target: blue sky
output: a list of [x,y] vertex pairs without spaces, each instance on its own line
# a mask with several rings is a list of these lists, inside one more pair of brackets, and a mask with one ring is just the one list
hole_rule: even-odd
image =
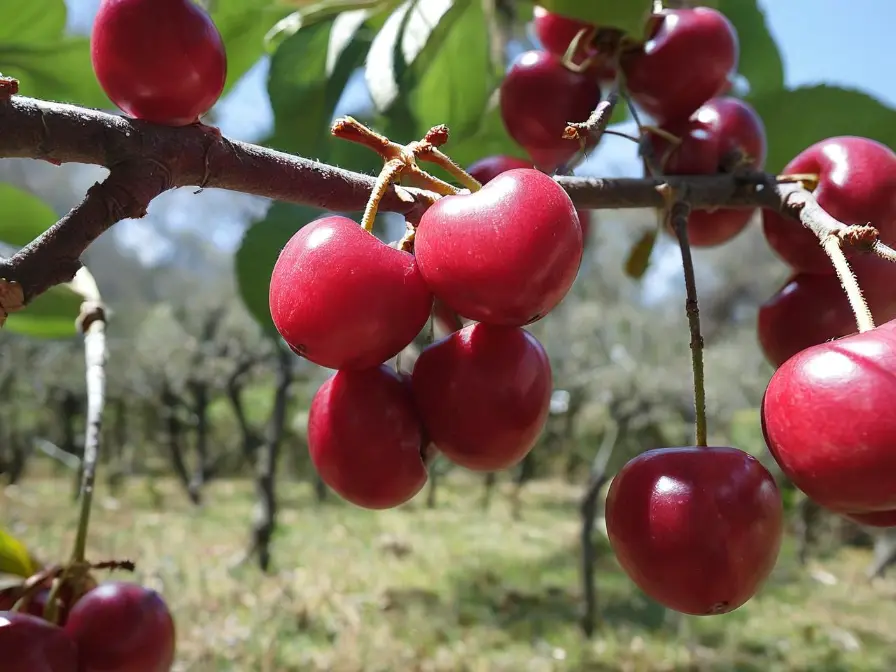
[[[786,85],[795,86],[825,82],[860,88],[896,108],[896,58],[892,57],[891,30],[896,21],[896,0],[759,0],[784,58]],[[263,136],[272,119],[265,91],[266,63],[261,62],[240,83],[228,97],[219,104],[219,124],[226,135],[252,141]],[[638,165],[625,141],[611,142],[607,140],[586,167],[587,173],[639,174]],[[177,219],[194,220],[192,213],[200,212],[202,199],[219,199],[212,190],[191,198],[189,204],[178,195],[170,194],[159,200],[174,207],[163,209]],[[69,7],[69,26],[79,32],[88,31],[99,0],[67,0]],[[127,222],[116,229],[146,255],[152,250],[152,223]],[[215,227],[216,242],[225,247],[237,245],[244,222],[231,221],[229,226]],[[179,218],[174,212],[185,209],[192,212]]]

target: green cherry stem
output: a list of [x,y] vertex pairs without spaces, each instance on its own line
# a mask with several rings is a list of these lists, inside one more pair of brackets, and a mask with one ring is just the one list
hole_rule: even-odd
[[686,289],[686,312],[689,325],[693,376],[696,446],[707,446],[707,428],[704,362],[703,358],[704,342],[701,331],[697,291],[693,260],[687,232],[687,223],[691,208],[685,201],[675,201],[668,211],[672,226],[679,241]]
[[851,268],[843,252],[840,238],[835,235],[829,235],[822,242],[822,246],[833,266],[854,314],[859,332],[865,332],[874,328],[875,324],[869,308],[863,297],[862,292],[856,277]]

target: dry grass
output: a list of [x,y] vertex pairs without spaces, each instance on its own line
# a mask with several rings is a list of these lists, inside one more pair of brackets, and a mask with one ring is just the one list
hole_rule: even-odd
[[[305,485],[282,485],[283,512],[275,550],[276,571],[264,577],[252,566],[231,568],[244,546],[251,509],[251,488],[247,483],[219,482],[209,488],[205,508],[194,511],[171,482],[154,484],[134,480],[120,500],[99,491],[90,550],[97,559],[129,557],[139,561],[137,579],[162,590],[177,618],[179,630],[179,671],[231,670],[239,672],[305,670],[392,672],[543,672],[566,670],[780,670],[896,670],[896,583],[885,581],[870,587],[861,575],[869,554],[849,549],[808,573],[797,570],[788,549],[764,592],[744,608],[728,616],[676,621],[636,592],[605,553],[599,583],[606,625],[594,640],[586,643],[578,633],[577,536],[575,492],[551,482],[534,484],[525,497],[524,520],[514,521],[500,496],[487,516],[479,510],[479,486],[456,482],[444,490],[438,508],[426,511],[421,501],[395,511],[370,513],[337,503],[315,507]],[[0,520],[46,559],[66,557],[75,518],[67,482],[34,479],[0,494]]]

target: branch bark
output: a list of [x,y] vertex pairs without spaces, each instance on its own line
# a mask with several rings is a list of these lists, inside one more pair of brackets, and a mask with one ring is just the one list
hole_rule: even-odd
[[[341,212],[362,212],[376,183],[375,178],[248,143],[228,139],[209,127],[195,125],[179,128],[159,126],[90,109],[14,95],[0,98],[0,158],[35,158],[58,164],[72,162],[101,165],[111,169],[108,178],[90,188],[84,200],[60,221],[11,258],[0,261],[1,319],[54,285],[70,280],[81,265],[79,259],[93,240],[121,219],[142,217],[153,198],[170,189],[189,186],[214,187]],[[886,258],[896,258],[896,252],[876,241],[876,231],[870,227],[847,227],[820,209],[809,192],[794,184],[779,185],[774,175],[758,174],[606,179],[559,176],[555,178],[580,209],[663,208],[662,186],[667,185],[694,209],[725,207],[777,209],[797,218],[816,233],[822,230]],[[379,210],[400,213],[415,222],[439,195],[420,189],[389,186]]]

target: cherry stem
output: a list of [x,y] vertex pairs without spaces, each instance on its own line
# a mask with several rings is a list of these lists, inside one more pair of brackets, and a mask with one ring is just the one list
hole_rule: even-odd
[[97,302],[87,301],[82,306],[78,322],[79,329],[84,336],[87,402],[85,440],[83,458],[83,472],[80,496],[81,502],[77,532],[72,557],[72,563],[81,563],[85,561],[86,544],[100,448],[103,409],[105,402],[105,368],[107,357],[106,334],[105,336],[106,316],[103,306]]
[[482,184],[466,171],[451,158],[438,148],[447,143],[449,138],[449,131],[446,125],[439,125],[430,129],[422,141],[410,144],[407,148],[417,160],[432,163],[441,167],[465,187],[474,192],[482,188]]
[[[705,447],[707,443],[707,428],[704,362],[703,358],[704,342],[701,331],[697,290],[692,254],[688,236],[687,225],[691,208],[687,202],[676,200],[667,211],[673,229],[678,239],[681,253],[686,291],[686,301],[685,305],[689,326],[693,376],[696,445]],[[674,194],[668,186],[664,191],[664,195],[670,199],[674,198]]]
[[845,292],[851,308],[854,314],[859,332],[865,332],[874,328],[875,324],[869,308],[863,297],[862,292],[856,277],[851,268],[842,249],[841,239],[835,235],[829,235],[822,242],[822,247],[830,259],[841,285]]
[[594,54],[587,56],[582,63],[577,64],[575,61],[575,56],[578,51],[581,44],[585,42],[589,42],[593,41],[597,33],[597,27],[580,29],[569,44],[562,58],[562,62],[565,68],[577,73],[582,73],[592,66],[598,55]]
[[873,243],[870,250],[879,257],[892,263],[896,263],[896,250],[890,247],[878,240]]
[[362,228],[366,231],[372,233],[376,216],[378,211],[379,204],[394,180],[404,168],[404,164],[399,159],[393,159],[385,164],[377,179],[366,206],[362,217],[361,224]]

